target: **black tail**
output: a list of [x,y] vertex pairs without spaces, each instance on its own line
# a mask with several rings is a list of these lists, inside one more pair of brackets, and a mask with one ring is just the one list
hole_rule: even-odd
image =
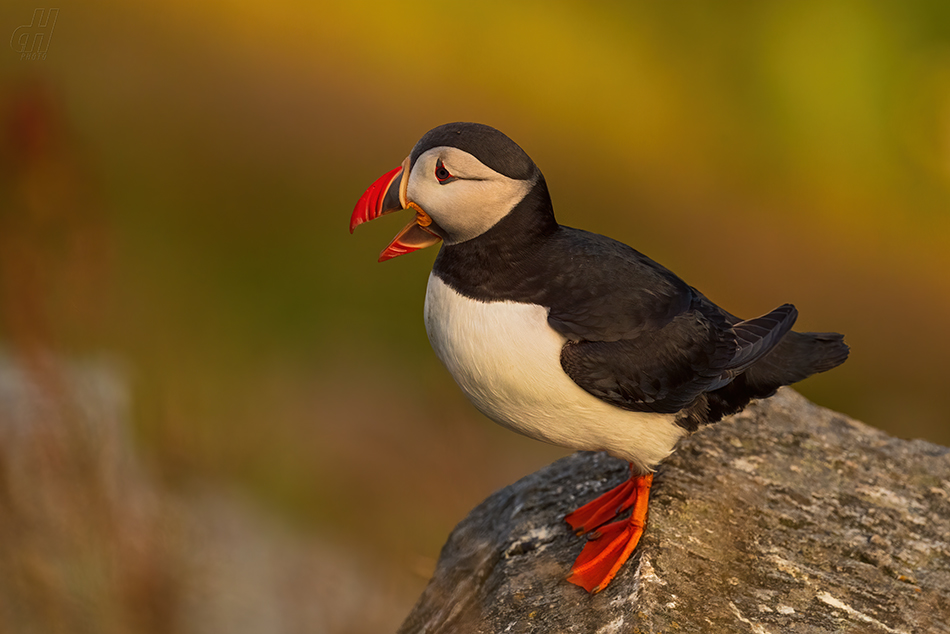
[[710,409],[709,414],[710,423],[722,417],[739,411],[753,399],[770,397],[779,387],[797,382],[817,373],[829,370],[843,363],[848,358],[849,348],[845,343],[843,335],[836,333],[803,333],[789,331],[775,347],[727,385],[707,394]]

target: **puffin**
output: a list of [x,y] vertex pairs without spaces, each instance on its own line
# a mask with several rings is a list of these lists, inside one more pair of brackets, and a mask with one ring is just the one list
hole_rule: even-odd
[[605,236],[558,224],[543,174],[523,149],[499,130],[480,123],[458,122],[437,126],[420,138],[402,164],[378,178],[359,199],[350,218],[350,233],[360,224],[403,209],[415,214],[378,257],[381,262],[442,242],[427,283],[424,307],[425,328],[433,350],[473,405],[492,421],[528,437],[574,450],[601,451],[629,462],[628,479],[564,517],[572,530],[588,537],[566,580],[592,593],[605,589],[634,551],[645,528],[653,472],[681,438],[795,382],[842,364],[850,353],[841,333],[793,331],[798,311],[789,303],[753,319],[742,319],[723,309],[664,267],[628,245]]

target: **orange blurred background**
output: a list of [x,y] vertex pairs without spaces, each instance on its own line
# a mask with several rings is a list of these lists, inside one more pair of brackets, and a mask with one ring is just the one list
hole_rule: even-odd
[[[236,491],[252,506],[304,536],[364,554],[412,586],[395,600],[394,615],[412,602],[452,526],[489,493],[565,453],[499,430],[469,406],[429,349],[422,323],[422,296],[435,248],[380,265],[375,258],[406,218],[383,218],[348,236],[348,217],[357,198],[376,177],[400,163],[423,132],[441,123],[465,119],[494,125],[516,140],[544,171],[561,222],[616,237],[661,262],[723,306],[748,318],[790,301],[801,310],[797,329],[843,331],[853,351],[848,364],[797,386],[808,398],[902,437],[950,444],[950,416],[945,405],[950,311],[950,6],[943,2],[899,3],[832,2],[676,4],[539,2],[466,4],[278,1],[124,2],[62,2],[45,60],[22,60],[14,42],[0,50],[0,342],[7,355],[109,359],[130,390],[129,430],[139,460],[170,495],[184,495],[201,485]],[[0,40],[31,21],[36,2],[8,0],[0,11]]]

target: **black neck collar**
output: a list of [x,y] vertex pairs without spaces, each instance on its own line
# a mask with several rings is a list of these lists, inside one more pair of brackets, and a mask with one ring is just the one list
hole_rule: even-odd
[[434,265],[433,273],[460,293],[473,297],[491,297],[501,299],[514,299],[510,295],[523,285],[524,279],[518,273],[529,267],[533,257],[544,242],[558,231],[559,226],[554,216],[553,207],[543,176],[539,176],[538,180],[529,192],[502,220],[478,237],[463,242],[442,247]]

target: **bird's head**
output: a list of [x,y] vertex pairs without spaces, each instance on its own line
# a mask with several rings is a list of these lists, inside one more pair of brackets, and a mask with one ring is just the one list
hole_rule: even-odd
[[350,231],[360,224],[398,210],[409,209],[415,212],[413,220],[401,230],[380,256],[381,261],[433,245],[442,240],[451,245],[477,237],[498,223],[521,201],[542,177],[534,163],[516,143],[495,128],[475,123],[450,123],[435,128],[422,137],[402,164],[381,177],[368,188],[358,201],[351,217]]

